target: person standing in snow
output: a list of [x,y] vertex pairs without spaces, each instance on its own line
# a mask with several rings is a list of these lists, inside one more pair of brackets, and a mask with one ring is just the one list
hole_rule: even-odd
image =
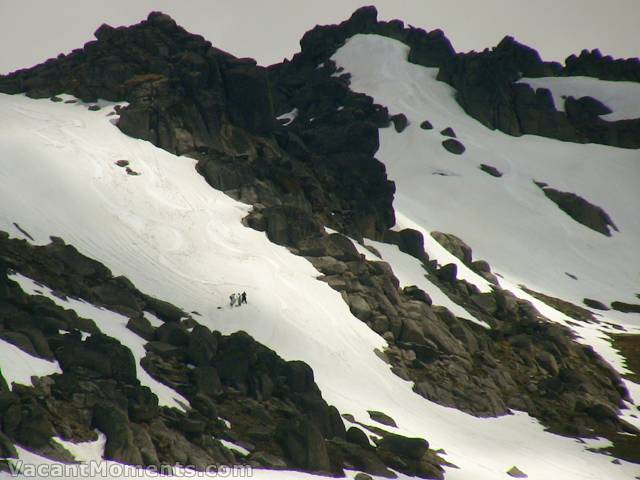
[[233,308],[236,302],[236,293],[234,293],[229,296],[230,301],[230,306]]
[[241,304],[247,304],[246,292],[243,291],[241,295]]

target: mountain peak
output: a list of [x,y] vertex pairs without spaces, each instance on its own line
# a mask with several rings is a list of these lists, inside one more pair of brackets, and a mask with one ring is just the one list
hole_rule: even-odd
[[375,6],[370,5],[361,7],[354,11],[354,12],[346,22],[350,24],[354,28],[358,30],[363,30],[371,27],[378,22],[377,15],[378,17],[378,12]]
[[[25,94],[0,97],[0,453],[22,459],[25,447],[49,458],[69,458],[85,447],[71,443],[92,441],[93,456],[138,465],[253,465],[260,479],[282,479],[291,468],[334,478],[356,468],[355,478],[402,475],[441,479],[455,463],[464,478],[542,477],[632,479],[639,461],[640,425],[628,402],[638,405],[637,388],[629,383],[638,343],[636,320],[639,223],[630,199],[637,198],[638,152],[605,145],[631,146],[640,139],[640,102],[640,85],[570,77],[570,68],[543,62],[537,52],[509,36],[482,52],[457,53],[441,29],[427,31],[396,20],[380,21],[375,7],[362,7],[340,24],[315,27],[301,39],[301,52],[288,61],[262,68],[253,59],[234,57],[180,26],[160,11],[129,27],[100,26],[83,48],[0,79],[0,92]],[[575,58],[574,66],[600,73],[617,64],[625,75],[634,69],[590,51]]]

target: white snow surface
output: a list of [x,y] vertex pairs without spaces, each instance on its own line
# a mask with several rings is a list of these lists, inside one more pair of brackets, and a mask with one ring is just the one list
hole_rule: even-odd
[[[442,264],[452,261],[458,265],[461,277],[481,287],[484,281],[438,245],[428,233],[436,230],[456,234],[473,248],[474,258],[487,260],[502,279],[500,285],[533,302],[546,317],[572,327],[582,342],[590,344],[620,372],[625,373],[624,359],[612,348],[606,336],[616,325],[632,333],[640,333],[640,316],[613,311],[596,312],[603,323],[577,326],[575,321],[527,295],[520,285],[581,305],[584,297],[599,299],[605,303],[617,300],[638,304],[636,294],[640,292],[640,257],[636,254],[640,240],[640,217],[636,214],[640,200],[640,154],[636,151],[591,144],[581,145],[534,136],[514,137],[488,129],[464,113],[454,98],[455,89],[436,80],[437,69],[423,67],[407,62],[409,48],[400,42],[375,35],[355,35],[331,58],[351,76],[351,90],[365,93],[394,113],[405,113],[410,125],[400,134],[391,128],[381,129],[381,145],[376,157],[385,164],[389,178],[396,183],[395,207],[397,220],[396,229],[413,228],[424,234],[426,252]],[[640,84],[574,78],[567,79],[523,79],[536,87],[550,87],[555,95],[593,96],[609,106],[615,113],[602,117],[608,120],[640,117]],[[557,208],[534,184],[534,180],[545,182],[557,189],[578,194],[607,211],[621,231],[608,238],[581,225]],[[440,144],[446,138],[437,132],[451,126],[467,150],[462,156],[451,155]],[[500,178],[491,177],[478,168],[483,163],[496,167],[505,175]],[[640,400],[638,385],[626,381],[637,406]],[[390,262],[398,276],[402,276],[404,267],[393,257]],[[418,125],[426,118],[436,127],[432,130],[424,131]],[[623,417],[637,425],[638,419],[625,410]]]
[[545,88],[550,90],[557,110],[565,111],[565,99],[571,96],[577,99],[585,96],[589,96],[598,100],[608,107],[613,112],[599,117],[607,121],[614,121],[640,118],[640,83],[625,81],[610,81],[581,76],[573,77],[555,77],[523,78],[517,83],[527,83],[535,90]]
[[473,271],[460,260],[447,250],[437,241],[432,237],[429,231],[403,214],[402,212],[396,211],[396,225],[391,229],[399,231],[403,229],[410,228],[423,234],[424,242],[424,247],[430,258],[437,261],[439,265],[445,265],[449,263],[454,263],[457,267],[457,278],[462,279],[476,286],[480,292],[488,292],[492,291],[490,283],[485,279]]
[[[395,245],[365,239],[364,245],[348,237],[358,252],[368,261],[385,261],[391,265],[394,273],[400,282],[400,287],[404,287],[414,285],[429,293],[435,305],[443,306],[447,308],[458,317],[469,320],[488,329],[486,322],[478,320],[465,309],[449,298],[439,287],[434,284],[425,276],[426,272],[417,259],[403,252]],[[467,273],[467,278],[478,286],[483,291],[489,291],[487,282],[469,269],[459,260],[439,245],[435,240],[431,239],[439,247],[438,256],[441,263],[455,262],[460,270]],[[324,228],[329,234],[338,232],[328,227]],[[380,255],[380,257],[367,248],[372,246]],[[442,262],[443,258],[447,261]]]
[[[474,258],[487,260],[495,270],[515,285],[523,284],[532,289],[578,304],[587,296],[608,303],[615,300],[637,303],[640,283],[640,257],[636,254],[640,239],[640,217],[636,214],[640,199],[640,155],[638,151],[591,144],[575,144],[534,136],[513,137],[486,128],[465,114],[454,98],[455,91],[448,85],[436,80],[437,70],[407,63],[408,47],[397,41],[374,35],[357,35],[349,40],[332,58],[352,75],[351,89],[366,93],[394,113],[403,112],[411,123],[400,135],[392,128],[381,129],[381,146],[376,156],[385,164],[389,178],[396,183],[395,210],[402,227],[417,228],[426,233],[437,230],[457,235],[473,248]],[[620,230],[608,238],[574,221],[545,196],[533,180],[547,182],[551,187],[578,194],[607,211]],[[437,132],[451,126],[467,150],[459,156],[448,153],[440,144],[444,137]],[[609,311],[602,317],[631,329],[640,327],[640,315]],[[480,163],[493,165],[505,174],[502,178],[495,178],[479,170]],[[434,130],[423,131],[418,124],[428,118],[435,126]],[[431,256],[434,240],[426,234],[425,247]],[[575,275],[579,280],[571,279],[565,272]],[[432,174],[447,171],[447,176]]]
[[244,456],[249,455],[250,451],[243,447],[227,440],[222,439],[218,440],[226,447],[239,453]]
[[31,377],[37,377],[50,375],[62,372],[57,361],[49,361],[36,357],[30,355],[7,341],[0,339],[0,368],[2,375],[10,389],[12,383],[15,383],[30,386],[32,385]]
[[[360,255],[361,254],[367,261],[381,261],[382,259],[357,241],[347,236],[347,237],[352,243]],[[325,226],[325,230],[328,234],[341,233],[330,228]]]
[[485,322],[477,319],[461,306],[456,303],[452,300],[437,286],[427,279],[425,270],[417,259],[399,250],[397,246],[366,239],[365,243],[375,248],[381,255],[383,260],[387,261],[392,267],[393,271],[400,283],[400,287],[404,287],[414,285],[429,293],[434,305],[438,305],[443,306],[450,310],[455,316],[472,321],[486,328],[490,327]]
[[155,327],[159,327],[163,325],[165,323],[155,315],[152,313],[144,311],[144,317],[149,321],[151,325]]
[[285,126],[289,125],[292,122],[297,118],[298,114],[298,110],[299,109],[295,108],[288,112],[287,112],[277,117],[278,120],[282,120],[286,121],[282,124]]
[[[199,322],[227,334],[242,329],[286,358],[309,362],[326,401],[363,422],[369,422],[367,410],[381,410],[395,419],[400,434],[428,438],[433,448],[445,448],[447,460],[460,468],[447,468],[446,477],[451,480],[504,479],[509,468],[515,464],[532,479],[632,479],[638,465],[611,463],[610,457],[586,451],[583,442],[546,433],[536,420],[521,412],[495,419],[481,419],[430,402],[411,391],[411,384],[396,377],[373,350],[385,348],[385,341],[352,315],[340,294],[316,278],[320,275],[307,261],[268,241],[264,234],[244,227],[240,221],[250,208],[209,187],[195,171],[195,160],[171,155],[146,142],[126,137],[109,121],[107,108],[94,113],[78,106],[0,94],[0,228],[13,233],[12,222],[17,222],[41,244],[54,234],[109,267],[115,275],[125,275],[143,292],[167,300],[186,310],[200,312]],[[458,234],[479,249],[460,229],[441,228],[436,207],[455,210],[448,214],[454,223],[455,214],[483,204],[478,197],[467,199],[453,183],[468,176],[505,193],[473,165],[466,166],[470,159],[442,157],[440,162],[465,174],[459,178],[438,177],[438,181],[448,182],[450,198],[433,207],[403,211],[421,225]],[[371,72],[372,77],[391,72],[406,81],[406,63],[396,58],[396,50],[406,57],[406,51],[392,43],[366,37],[349,42],[338,54],[339,62],[356,54],[375,66],[385,65],[384,70]],[[98,322],[101,329],[126,344],[131,341],[114,312],[94,311],[80,301],[72,306]],[[400,189],[396,207],[412,205],[405,183],[389,160],[391,133],[385,130],[380,155]],[[610,208],[623,233],[613,238],[615,242],[638,222],[615,210],[615,196],[603,194],[600,204]],[[286,480],[318,477],[298,473],[254,471],[254,478]],[[249,304],[239,308],[226,308],[229,293],[245,289]],[[605,240],[590,236],[547,212],[552,220],[598,245]],[[141,176],[129,176],[113,162],[126,158]],[[436,161],[438,149],[423,146],[420,162]],[[421,83],[409,83],[406,92],[397,95],[397,100],[421,88]],[[381,48],[389,59],[379,63],[370,55]],[[20,448],[23,460],[44,461]],[[435,186],[430,176],[425,174],[423,191]],[[625,173],[630,166],[611,157],[614,164]],[[521,195],[534,200],[538,194],[533,187]],[[490,261],[493,249],[475,250]],[[406,134],[419,138],[412,125]],[[414,124],[418,115],[405,110]],[[356,70],[355,85],[359,85],[361,73]],[[439,138],[431,140],[439,149]],[[506,169],[507,160],[497,166]]]

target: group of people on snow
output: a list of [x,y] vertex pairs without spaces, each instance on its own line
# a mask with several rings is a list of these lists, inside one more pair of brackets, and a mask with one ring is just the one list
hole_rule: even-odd
[[235,293],[231,294],[229,298],[230,300],[230,307],[239,307],[243,304],[247,304],[247,299],[246,292],[243,291],[242,293]]

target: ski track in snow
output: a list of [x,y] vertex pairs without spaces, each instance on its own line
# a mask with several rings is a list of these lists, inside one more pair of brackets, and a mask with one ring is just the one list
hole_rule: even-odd
[[[511,466],[516,465],[533,479],[631,479],[638,467],[625,462],[615,466],[609,457],[586,451],[584,442],[547,433],[536,420],[521,412],[494,419],[481,419],[432,403],[412,392],[410,383],[395,376],[373,350],[385,348],[385,341],[352,315],[340,294],[316,278],[320,275],[307,261],[268,241],[264,234],[242,226],[241,219],[250,208],[209,187],[194,169],[195,160],[171,155],[145,142],[122,135],[106,116],[106,109],[94,113],[78,106],[0,94],[0,228],[15,234],[15,221],[43,245],[52,234],[60,237],[83,253],[106,264],[115,275],[126,275],[141,291],[202,315],[197,321],[226,334],[243,329],[286,359],[299,359],[311,364],[325,399],[344,413],[352,413],[358,421],[370,422],[367,410],[381,410],[395,419],[400,434],[428,438],[433,448],[445,448],[447,460],[461,468],[447,468],[447,479],[503,479]],[[116,315],[79,302],[72,307],[98,317],[100,328],[125,343],[129,342]],[[297,473],[254,471],[254,478],[287,480],[319,477]],[[240,308],[226,308],[229,293],[246,289],[249,304]],[[126,158],[141,176],[128,176],[113,161]],[[36,134],[43,129],[54,133],[54,143]],[[20,456],[29,461],[43,461],[21,449]],[[387,142],[388,132],[383,132],[383,151]]]

